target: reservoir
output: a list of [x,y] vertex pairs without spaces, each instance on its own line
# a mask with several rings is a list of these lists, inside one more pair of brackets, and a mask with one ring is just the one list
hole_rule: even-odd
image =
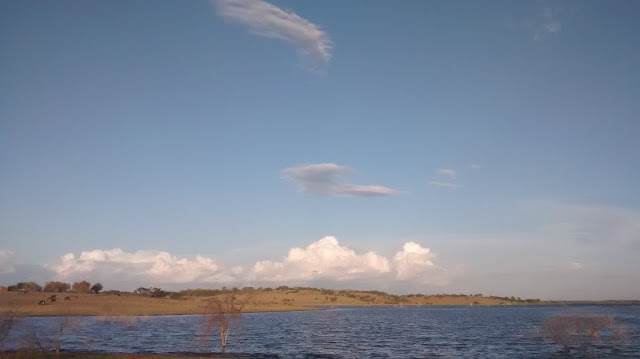
[[[605,343],[596,345],[590,355],[601,357],[640,358],[640,307],[636,306],[407,306],[403,307],[341,307],[318,311],[296,312],[246,313],[229,334],[225,356],[252,358],[469,358],[566,358],[561,347],[543,339],[539,329],[542,321],[559,313],[579,313],[611,316],[617,325],[625,327],[626,340],[613,346]],[[218,333],[202,334],[202,316],[196,315],[179,316],[115,317],[72,317],[61,342],[62,351],[78,351],[132,353],[196,354],[221,353]],[[35,331],[43,340],[55,341],[55,327],[59,325],[60,318],[52,317],[26,318],[6,340],[4,348],[10,350],[26,345],[29,333]]]

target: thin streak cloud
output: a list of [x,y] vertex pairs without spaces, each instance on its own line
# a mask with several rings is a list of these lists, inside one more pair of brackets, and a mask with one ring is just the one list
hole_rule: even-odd
[[316,70],[329,63],[331,59],[331,42],[327,34],[317,25],[299,16],[292,11],[282,9],[262,0],[215,0],[214,4],[220,16],[233,22],[248,26],[249,32],[255,35],[270,38],[279,39],[289,42],[295,47],[302,65],[311,70]]
[[454,180],[456,177],[456,171],[452,169],[438,169],[436,172],[437,175],[445,178],[449,180]]
[[430,181],[429,180],[428,185],[436,187],[441,187],[456,188],[464,186],[453,182],[456,178],[457,174],[456,170],[444,168],[436,169],[434,179]]
[[454,188],[463,187],[463,185],[449,182],[433,181],[429,181],[428,184],[435,187],[445,187]]
[[571,238],[576,241],[584,244],[605,243],[632,248],[640,248],[640,210],[616,206],[590,205],[580,205],[570,204],[554,201],[534,203],[533,208],[544,210],[550,217],[550,224],[544,228],[550,233],[566,238]]
[[360,185],[344,183],[341,181],[341,177],[350,171],[350,167],[329,163],[320,163],[288,168],[283,171],[285,177],[298,185],[298,191],[317,195],[334,196],[352,196],[361,197],[382,196],[395,194],[398,192],[391,188],[380,185]]
[[569,262],[569,263],[567,266],[568,269],[573,270],[581,270],[585,267],[584,266],[582,263],[578,262]]

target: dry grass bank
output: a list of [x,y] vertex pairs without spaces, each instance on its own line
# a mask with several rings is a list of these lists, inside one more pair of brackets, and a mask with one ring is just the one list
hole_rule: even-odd
[[[57,293],[57,299],[53,303],[47,298],[54,293],[36,292],[0,292],[0,311],[16,307],[24,316],[47,316],[70,315],[111,316],[194,314],[202,314],[208,292],[204,290],[198,295],[188,294],[179,296],[175,299],[165,298],[153,298],[138,294],[91,294]],[[434,295],[428,296],[420,295],[398,296],[375,291],[338,291],[322,289],[303,288],[267,289],[240,291],[239,298],[249,295],[251,298],[243,310],[247,312],[280,311],[310,310],[322,306],[423,305],[494,305],[531,304],[523,301],[511,300],[507,298],[494,298],[478,296],[454,295]],[[46,305],[37,304],[42,300],[46,300]],[[68,296],[71,300],[63,300]]]
[[[154,298],[136,294],[123,294],[119,296],[108,294],[84,294],[66,293],[58,294],[55,302],[46,299],[54,293],[34,292],[25,293],[17,292],[1,292],[0,297],[0,311],[15,308],[24,316],[54,316],[65,315],[108,316],[128,316],[198,314],[203,313],[206,297],[188,297],[180,299]],[[279,311],[310,310],[314,308],[307,308],[300,305],[293,305],[288,302],[277,303],[269,301],[263,301],[258,295],[244,307],[246,312]],[[37,304],[42,300],[46,301],[45,305]],[[68,296],[71,300],[63,300]]]

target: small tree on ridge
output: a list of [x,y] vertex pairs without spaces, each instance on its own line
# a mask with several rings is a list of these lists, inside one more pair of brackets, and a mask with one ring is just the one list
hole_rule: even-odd
[[73,283],[72,287],[72,291],[78,293],[87,293],[89,292],[91,287],[91,283],[87,281],[83,281],[81,282],[77,282]]
[[103,288],[103,287],[101,283],[97,283],[92,286],[91,285],[90,291],[96,294],[98,294]]
[[44,292],[65,292],[69,291],[70,287],[71,286],[67,283],[56,281],[45,282]]

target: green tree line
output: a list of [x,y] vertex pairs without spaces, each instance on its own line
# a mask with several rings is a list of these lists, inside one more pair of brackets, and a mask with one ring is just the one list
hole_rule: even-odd
[[11,291],[34,292],[44,291],[45,292],[64,292],[87,293],[91,293],[98,294],[103,288],[102,283],[96,283],[92,285],[89,281],[84,281],[76,282],[72,284],[59,281],[49,281],[45,283],[44,287],[34,282],[19,282],[13,285],[8,286],[6,290]]

